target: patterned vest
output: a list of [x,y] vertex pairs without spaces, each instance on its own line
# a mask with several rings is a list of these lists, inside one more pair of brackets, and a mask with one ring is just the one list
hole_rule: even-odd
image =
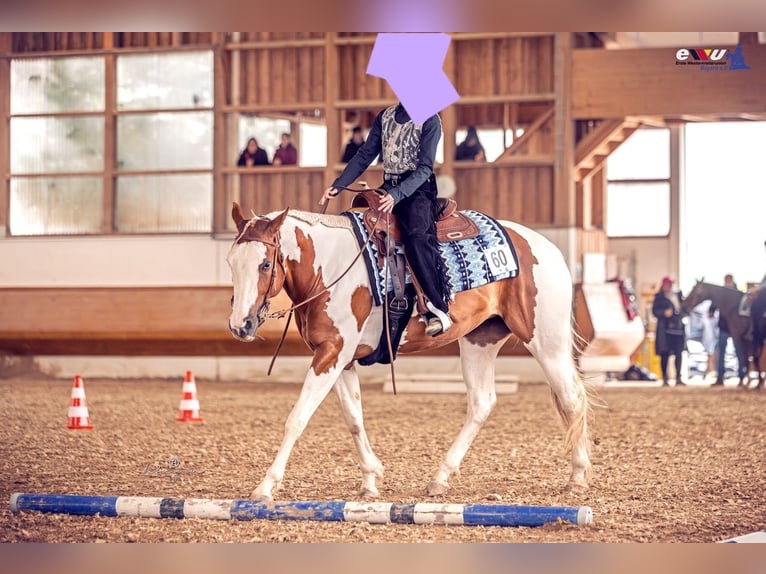
[[415,124],[411,121],[401,124],[396,121],[395,114],[397,106],[395,105],[384,110],[382,117],[382,137],[383,165],[385,173],[399,174],[416,169],[418,165],[422,124]]

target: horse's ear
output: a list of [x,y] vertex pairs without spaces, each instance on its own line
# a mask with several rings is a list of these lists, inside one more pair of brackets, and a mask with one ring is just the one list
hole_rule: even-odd
[[243,228],[247,221],[244,215],[240,206],[237,202],[234,202],[232,209],[232,217],[234,221],[239,232],[241,233]]
[[269,222],[267,232],[270,235],[276,235],[284,222],[288,214],[290,208],[288,207],[278,216]]

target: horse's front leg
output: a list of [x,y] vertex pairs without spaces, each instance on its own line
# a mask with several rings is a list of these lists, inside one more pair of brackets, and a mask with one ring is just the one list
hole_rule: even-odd
[[379,492],[376,485],[376,478],[382,478],[384,468],[381,462],[374,452],[370,444],[364,427],[360,385],[355,366],[351,367],[343,371],[335,386],[344,419],[353,437],[359,457],[362,474],[362,483],[359,496],[363,497],[370,496],[377,496]]
[[279,488],[282,480],[287,462],[295,443],[306,427],[313,414],[339,378],[344,366],[350,359],[343,361],[339,347],[333,342],[324,342],[315,349],[312,364],[306,376],[298,399],[286,420],[284,437],[276,456],[262,481],[252,493],[251,498],[272,498],[273,490]]

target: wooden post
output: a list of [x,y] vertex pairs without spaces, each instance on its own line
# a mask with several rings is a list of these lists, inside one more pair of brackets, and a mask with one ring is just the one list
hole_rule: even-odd
[[[116,62],[114,53],[109,53],[104,57],[105,73],[104,128],[104,157],[102,222],[101,227],[103,233],[110,234],[116,230],[116,135],[116,110],[117,106],[116,83]],[[112,50],[114,46],[114,32],[104,32],[104,50]]]
[[226,82],[225,49],[225,38],[222,32],[213,32],[213,72],[214,88],[213,121],[213,213],[212,230],[213,234],[225,232],[226,228],[227,215],[225,177],[222,170],[225,165],[226,143],[226,117],[222,110],[226,97]]
[[554,44],[554,89],[555,93],[554,116],[554,148],[555,152],[554,167],[554,225],[564,227],[575,226],[576,218],[574,181],[573,177],[574,159],[574,127],[571,110],[572,35],[568,32],[556,33]]
[[[440,114],[444,139],[443,148],[444,155],[442,168],[440,174],[446,175],[455,178],[454,167],[456,148],[456,143],[455,138],[457,127],[457,102],[442,110]],[[455,59],[456,43],[453,37],[450,43],[445,59],[444,71],[454,84],[456,76],[455,74],[456,66]]]
[[[324,185],[329,185],[336,178],[335,165],[338,160],[338,154],[341,147],[341,131],[338,111],[335,106],[338,89],[338,56],[335,41],[336,33],[328,31],[325,35],[325,116],[327,128],[327,160],[325,170]],[[318,195],[325,190],[321,189],[314,192]]]
[[2,129],[0,129],[0,227],[2,231],[1,238],[8,234],[10,229],[9,212],[10,160],[10,59],[12,40],[12,32],[2,32],[0,36],[0,121],[2,121]]

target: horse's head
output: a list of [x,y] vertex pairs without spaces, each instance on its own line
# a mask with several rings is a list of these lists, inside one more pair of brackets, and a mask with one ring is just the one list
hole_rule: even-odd
[[697,279],[693,288],[684,299],[681,306],[684,311],[688,313],[701,302],[710,299],[709,284],[705,283],[703,278],[701,279]]
[[285,274],[280,252],[280,229],[288,213],[287,209],[274,219],[256,216],[251,219],[245,218],[239,205],[234,202],[232,216],[237,227],[238,235],[227,257],[227,261],[232,273],[233,288],[232,309],[229,321],[229,329],[236,338],[249,342],[255,339],[256,331],[265,319],[264,314],[268,309],[269,300],[282,290],[285,278]]

